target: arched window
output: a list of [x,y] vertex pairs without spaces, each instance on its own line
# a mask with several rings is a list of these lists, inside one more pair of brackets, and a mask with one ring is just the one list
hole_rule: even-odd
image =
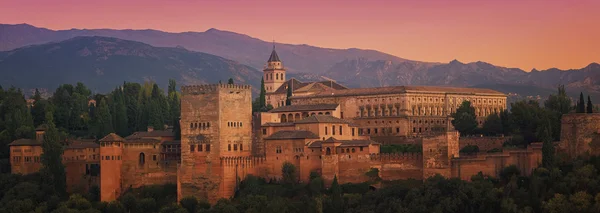
[[350,153],[350,151],[347,147],[346,149],[346,152],[349,153]]
[[330,155],[331,153],[331,152],[330,148],[326,148],[326,155]]
[[330,112],[326,112],[325,115],[330,115]]
[[145,155],[143,152],[139,154],[139,165],[144,165],[145,163]]
[[283,122],[287,122],[287,119],[285,114],[282,114],[281,116],[281,120],[282,124]]
[[352,153],[355,153],[355,148],[352,148],[351,152],[352,150]]
[[342,147],[341,152],[341,153],[345,153],[344,149]]
[[228,151],[231,151],[231,144],[228,144]]

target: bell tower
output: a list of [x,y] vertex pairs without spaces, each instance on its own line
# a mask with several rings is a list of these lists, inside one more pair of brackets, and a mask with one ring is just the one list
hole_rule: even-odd
[[264,80],[265,89],[267,93],[271,93],[278,89],[285,81],[286,78],[285,75],[286,70],[284,69],[283,64],[279,58],[275,50],[275,46],[273,43],[273,49],[271,54],[263,71],[265,76],[263,76]]

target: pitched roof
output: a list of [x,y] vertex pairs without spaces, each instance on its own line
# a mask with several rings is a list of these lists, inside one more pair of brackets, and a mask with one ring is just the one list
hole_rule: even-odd
[[314,115],[307,117],[299,121],[294,122],[297,123],[301,123],[299,124],[306,123],[338,123],[351,124],[347,121],[339,118],[334,117],[330,115]]
[[151,138],[135,138],[131,139],[128,139],[123,142],[127,143],[160,143],[161,141],[157,139]]
[[30,139],[18,139],[7,145],[10,146],[38,146],[42,144],[42,142],[36,140]]
[[124,138],[127,139],[145,138],[150,137],[174,137],[175,135],[175,131],[174,133],[172,129],[168,129],[164,130],[154,130],[150,132],[145,131],[139,132],[135,132],[132,134]]
[[275,50],[275,48],[274,46],[271,54],[268,60],[268,62],[281,62]]
[[340,105],[338,104],[315,104],[313,105],[291,105],[279,107],[271,110],[270,112],[289,112],[306,111],[327,110],[334,110]]
[[264,124],[261,126],[266,127],[270,127],[268,126],[275,127],[290,126],[294,126],[294,123],[289,122],[285,123],[277,123],[269,122]]
[[372,144],[380,144],[376,142],[371,140],[338,140],[332,137],[329,138],[323,141],[315,141],[309,144],[308,147],[311,148],[317,148],[322,147],[323,143],[340,143],[339,147],[357,147],[357,146],[361,147],[368,146]]
[[505,94],[491,89],[473,88],[446,87],[434,86],[391,86],[389,87],[361,88],[344,89],[332,91],[325,91],[310,95],[302,96],[293,96],[292,99],[312,98],[317,97],[347,96],[370,95],[390,94],[407,93],[423,93],[462,94],[469,95],[469,94],[505,96]]
[[122,142],[126,139],[124,139],[120,136],[114,133],[111,133],[99,140],[101,142]]
[[271,140],[290,139],[318,139],[319,137],[315,134],[312,132],[304,130],[285,130],[283,131],[279,131],[265,138],[267,140]]
[[[290,84],[292,87],[293,92],[298,90],[302,88],[305,90],[315,87],[315,85],[319,84],[319,87],[326,88],[330,88],[336,90],[344,90],[348,89],[348,88],[344,86],[333,81],[310,82],[302,82],[297,80],[293,78],[291,78],[291,79],[283,83],[280,87],[276,89],[273,93],[284,94],[282,93],[287,93],[287,89]],[[330,90],[325,90],[330,92],[332,90],[328,89]]]

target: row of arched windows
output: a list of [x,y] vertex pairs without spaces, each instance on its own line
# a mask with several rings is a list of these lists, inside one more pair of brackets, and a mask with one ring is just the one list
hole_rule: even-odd
[[302,114],[298,113],[290,113],[286,115],[287,114],[281,114],[280,119],[282,123],[287,122],[293,122],[298,121],[306,117],[318,115],[331,115],[331,112],[313,112],[309,113],[307,112],[303,112]]
[[101,156],[101,160],[121,160],[121,156],[120,155],[114,156],[110,156],[106,155],[108,156]]
[[242,127],[242,122],[227,122],[227,126],[230,127]]
[[202,129],[206,129],[210,128],[210,122],[202,122],[200,123],[196,122],[194,123],[190,123],[190,128],[193,129],[201,128]]
[[232,145],[232,144],[228,144],[228,151],[232,151],[232,146],[233,148],[233,151],[238,151],[238,147],[239,147],[239,151],[243,151],[243,144],[233,144],[233,147]]
[[204,152],[202,151],[210,152],[210,144],[198,144],[197,146],[195,145],[190,145],[190,152],[195,152],[197,149],[197,152]]
[[281,80],[285,80],[284,74],[282,73],[275,73],[275,79],[273,77],[273,73],[268,73],[266,74],[265,75],[265,80]]

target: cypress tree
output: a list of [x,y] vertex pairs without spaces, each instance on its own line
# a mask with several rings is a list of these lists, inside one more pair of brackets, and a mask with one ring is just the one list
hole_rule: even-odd
[[231,78],[228,79],[228,84],[234,84],[234,80]]
[[331,197],[333,208],[333,210],[337,213],[344,212],[343,209],[343,201],[341,188],[338,183],[337,179],[337,175],[335,175],[331,187]]
[[53,121],[52,109],[48,109],[46,115],[46,121],[47,129],[44,135],[44,140],[42,144],[43,154],[42,152],[41,159],[42,167],[40,172],[44,183],[49,185],[48,190],[51,190],[61,196],[66,195],[66,180],[65,167],[62,162],[63,147],[61,144],[61,137]]
[[554,151],[555,153],[550,124],[549,121],[547,125],[543,127],[541,135],[539,138],[541,139],[543,143],[542,150],[542,164],[545,168],[549,168],[549,169],[553,167],[554,157]]
[[114,115],[115,120],[113,121],[114,127],[114,129],[118,135],[128,135],[130,134],[127,124],[128,126],[127,115],[127,108],[125,104],[124,96],[123,91],[119,88],[117,88],[113,93],[113,99],[114,109],[115,117]]
[[583,93],[581,92],[580,94],[579,101],[578,101],[576,113],[585,113],[585,103]]
[[590,96],[588,94],[587,109],[587,113],[593,113],[593,107]]
[[264,78],[261,78],[261,87],[259,99],[259,106],[262,111],[267,106],[266,103],[266,91],[264,83]]
[[112,121],[112,116],[110,112],[109,107],[105,99],[107,99],[106,98],[102,99],[101,99],[100,103],[98,106],[96,116],[95,126],[95,130],[97,138],[101,138],[109,134],[114,132]]

